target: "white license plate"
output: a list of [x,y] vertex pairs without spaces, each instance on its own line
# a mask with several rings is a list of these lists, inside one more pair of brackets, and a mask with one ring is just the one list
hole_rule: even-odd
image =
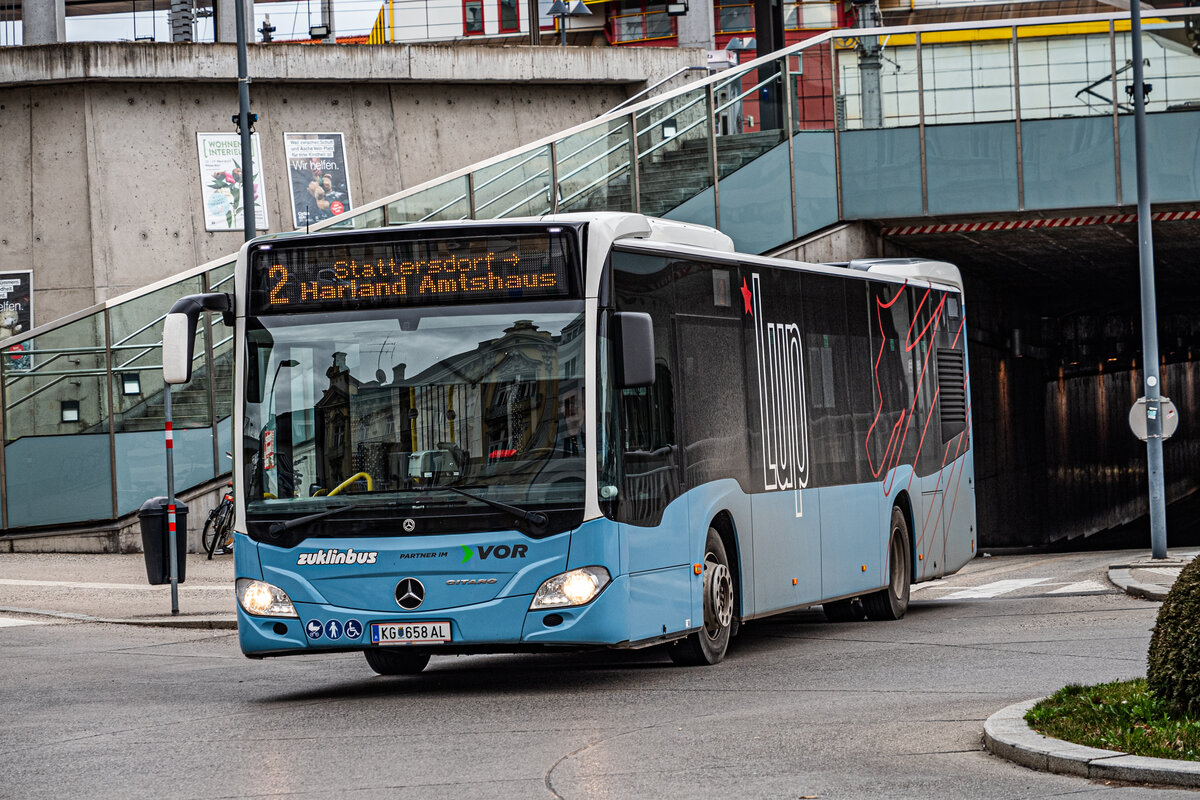
[[371,642],[378,645],[442,642],[452,641],[450,621],[430,621],[417,623],[374,623],[370,625]]

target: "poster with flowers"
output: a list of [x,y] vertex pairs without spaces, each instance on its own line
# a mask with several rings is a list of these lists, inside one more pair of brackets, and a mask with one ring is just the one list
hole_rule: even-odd
[[[242,168],[241,143],[240,135],[236,133],[197,133],[202,197],[205,214],[206,231],[241,231],[244,227],[243,204],[243,182],[246,178]],[[261,168],[262,159],[258,133],[251,136],[252,157],[254,172],[253,181],[256,230],[269,229]]]

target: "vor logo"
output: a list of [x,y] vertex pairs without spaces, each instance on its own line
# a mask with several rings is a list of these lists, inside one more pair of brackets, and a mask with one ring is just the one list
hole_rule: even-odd
[[510,545],[498,545],[478,546],[474,549],[466,545],[461,545],[463,552],[463,557],[461,563],[466,563],[472,559],[477,551],[481,561],[491,558],[501,559],[510,558],[526,558],[528,547],[523,544]]

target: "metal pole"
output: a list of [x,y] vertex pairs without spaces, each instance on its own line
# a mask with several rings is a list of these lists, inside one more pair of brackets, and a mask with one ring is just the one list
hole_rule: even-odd
[[1131,0],[1131,28],[1133,67],[1133,87],[1135,119],[1135,149],[1138,209],[1139,260],[1144,370],[1144,389],[1146,398],[1147,450],[1152,559],[1166,559],[1166,529],[1159,359],[1151,220],[1146,160],[1145,127],[1145,107],[1140,0]]
[[164,383],[164,401],[167,493],[167,515],[169,546],[168,550],[170,570],[172,614],[179,614],[178,585],[178,551],[173,464],[173,439],[171,393],[171,384]]
[[244,4],[246,0],[235,0],[237,61],[238,75],[238,97],[239,103],[238,124],[241,137],[242,176],[242,203],[244,222],[244,237],[247,241],[255,237],[256,219],[254,193],[254,176],[250,125],[249,94],[249,82],[247,60],[247,36]]

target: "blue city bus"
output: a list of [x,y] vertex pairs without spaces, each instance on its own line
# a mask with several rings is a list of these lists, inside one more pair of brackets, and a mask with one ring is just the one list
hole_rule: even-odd
[[808,264],[735,253],[730,238],[710,228],[615,212],[482,222],[434,223],[251,240],[239,252],[234,294],[193,295],[175,303],[164,329],[164,374],[170,384],[189,381],[193,334],[202,311],[220,311],[235,330],[234,474],[238,501],[234,552],[240,646],[249,658],[359,650],[380,674],[419,673],[435,655],[663,645],[678,664],[716,664],[743,621],[821,604],[829,620],[899,619],[907,609],[911,584],[954,572],[975,555],[975,512],[962,278],[951,264],[910,259]]

